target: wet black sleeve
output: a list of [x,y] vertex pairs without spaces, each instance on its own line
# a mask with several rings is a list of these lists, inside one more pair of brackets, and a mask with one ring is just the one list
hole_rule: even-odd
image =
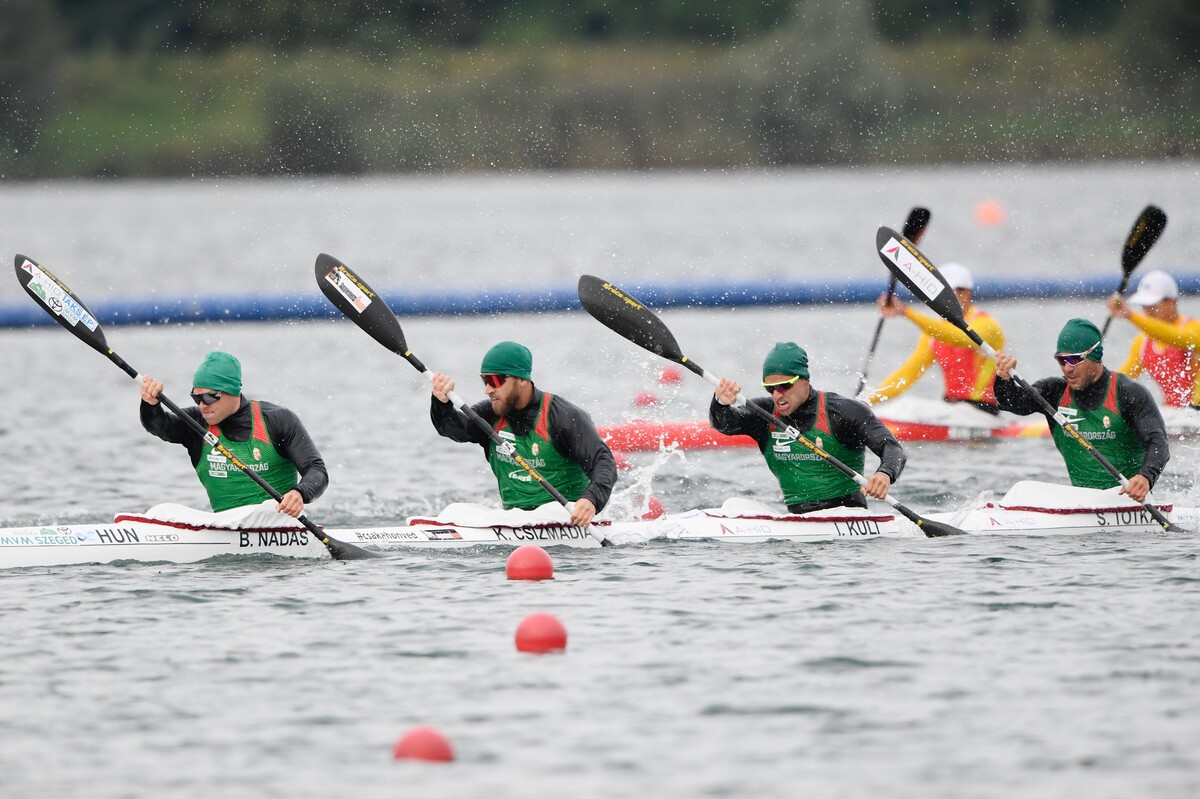
[[327,488],[329,480],[326,464],[312,439],[296,414],[288,409],[265,402],[260,402],[264,420],[276,451],[294,463],[301,477],[296,487],[306,505],[320,497]]
[[[1002,410],[1019,415],[1029,415],[1033,413],[1044,413],[1040,404],[1013,380],[1006,380],[997,376],[994,382],[994,390],[998,407]],[[1046,378],[1030,384],[1052,407],[1056,407],[1066,387],[1066,379],[1060,378]]]
[[548,419],[548,430],[551,441],[557,451],[566,458],[580,465],[588,476],[590,483],[581,498],[590,500],[600,512],[608,502],[617,479],[617,469],[615,459],[611,451],[601,438],[591,418],[586,412],[559,396],[555,396],[551,403]]
[[[485,448],[490,438],[480,426],[465,414],[460,411],[450,402],[443,402],[431,394],[431,419],[436,431],[442,436],[458,442],[479,444]],[[490,402],[485,400],[475,404],[472,409],[491,425],[496,421]]]
[[[165,441],[185,446],[194,467],[199,461],[203,448],[203,439],[183,420],[170,411],[161,403],[153,405],[140,401],[140,417],[142,425],[148,432]],[[191,415],[203,428],[205,425],[197,410],[184,407],[183,412]]]
[[1133,427],[1140,441],[1146,448],[1146,454],[1138,473],[1144,475],[1153,487],[1170,459],[1169,443],[1162,415],[1150,391],[1143,385],[1123,375],[1118,375],[1118,409],[1124,419]]
[[[715,430],[726,435],[747,435],[753,438],[762,451],[769,442],[770,425],[758,415],[747,408],[721,404],[714,395],[709,406],[709,422]],[[773,404],[770,399],[764,400],[754,398],[747,401],[757,404],[769,412],[773,412]]]
[[896,438],[865,404],[836,394],[826,393],[826,405],[829,414],[831,431],[841,444],[850,448],[867,447],[881,460],[876,470],[888,475],[892,483],[896,483],[906,464],[906,454]]

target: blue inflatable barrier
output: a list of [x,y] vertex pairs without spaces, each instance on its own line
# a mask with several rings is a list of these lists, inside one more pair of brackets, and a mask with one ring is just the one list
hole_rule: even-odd
[[[814,282],[766,280],[677,284],[618,282],[620,286],[653,308],[690,307],[715,307],[873,303],[886,287],[886,276],[872,279],[854,279],[838,282]],[[342,318],[340,312],[315,290],[309,295],[202,297],[163,299],[106,299],[89,308],[103,325]],[[535,290],[450,290],[438,292],[380,292],[398,316],[435,316],[576,311],[581,309],[574,284]],[[1014,278],[999,280],[984,275],[979,281],[978,300],[1053,298],[1070,296],[1100,299],[1115,290],[1119,274],[1072,279]],[[55,324],[49,315],[31,300],[0,305],[0,328],[15,328]],[[1170,269],[1184,294],[1200,292],[1200,274],[1180,274]]]

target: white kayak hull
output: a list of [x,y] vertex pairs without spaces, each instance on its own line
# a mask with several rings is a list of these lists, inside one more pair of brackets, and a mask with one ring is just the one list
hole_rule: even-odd
[[[882,538],[925,538],[920,529],[900,515],[868,509],[838,508],[802,515],[789,515],[762,503],[739,498],[728,500],[721,508],[694,510],[649,520],[596,523],[588,530],[568,524],[561,506],[549,505],[535,511],[504,511],[472,505],[452,505],[435,517],[413,517],[404,525],[326,530],[333,539],[369,549],[447,548],[536,545],[596,548],[603,537],[618,545],[642,544],[654,540],[727,542],[732,543],[858,541]],[[269,502],[255,509],[208,513],[176,505],[160,505],[141,515],[118,515],[112,524],[47,525],[0,529],[0,568],[42,567],[127,561],[189,563],[217,557],[250,555],[328,560],[326,547],[296,521],[274,513]],[[972,535],[1010,535],[1035,536],[1164,532],[1145,508],[1113,490],[1104,491],[1028,481],[1017,484],[1000,500],[983,497],[962,510],[927,514],[928,518],[953,525]],[[1200,509],[1156,505],[1172,522],[1193,530],[1200,528]]]

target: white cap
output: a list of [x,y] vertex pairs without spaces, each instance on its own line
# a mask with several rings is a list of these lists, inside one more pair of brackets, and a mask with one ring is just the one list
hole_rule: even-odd
[[1174,279],[1167,272],[1160,270],[1152,270],[1142,277],[1134,294],[1127,300],[1130,304],[1142,306],[1153,305],[1165,299],[1178,299],[1178,287]]
[[968,289],[973,291],[975,287],[974,281],[970,272],[966,267],[956,262],[951,262],[944,265],[938,269],[952,289]]

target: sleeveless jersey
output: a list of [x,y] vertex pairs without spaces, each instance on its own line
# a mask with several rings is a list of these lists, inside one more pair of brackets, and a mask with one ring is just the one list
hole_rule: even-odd
[[[545,392],[534,427],[527,436],[517,436],[511,429],[506,417],[501,417],[494,425],[494,429],[501,438],[513,444],[518,454],[544,478],[570,501],[578,500],[586,490],[591,481],[581,465],[561,456],[549,439],[548,420],[552,394]],[[533,509],[549,501],[551,497],[514,458],[499,451],[495,442],[489,439],[487,450],[488,459],[497,480],[503,508]]]
[[[972,346],[960,346],[932,339],[931,344],[932,353],[943,372],[946,398],[952,400],[965,400],[981,402],[991,405],[996,404],[993,388],[995,369],[994,362]],[[969,322],[981,317],[991,317],[985,312],[972,309]]]
[[[285,494],[297,486],[298,471],[292,462],[277,452],[271,442],[258,402],[252,402],[253,432],[247,442],[235,442],[224,437],[217,426],[210,426],[210,432],[218,436],[221,444],[280,493]],[[260,503],[269,498],[269,494],[217,450],[206,446],[202,457],[196,464],[197,474],[208,495],[213,511],[219,511]]]
[[[787,505],[793,505],[836,498],[858,490],[858,484],[799,442],[792,439],[778,425],[771,429],[771,440],[763,453],[768,466],[779,482]],[[865,461],[865,451],[846,448],[832,435],[826,409],[825,392],[818,392],[818,411],[813,427],[801,433],[810,441],[857,472],[862,473]]]
[[[1155,380],[1162,390],[1165,404],[1174,407],[1194,405],[1200,400],[1200,388],[1196,385],[1200,374],[1200,358],[1190,350],[1159,343],[1143,333],[1145,340],[1139,354],[1142,366]],[[1181,327],[1191,322],[1188,318],[1180,317],[1176,322]]]
[[[1091,411],[1083,411],[1075,405],[1068,384],[1059,402],[1059,409],[1068,420],[1079,422],[1075,426],[1081,435],[1127,477],[1134,474],[1141,468],[1146,452],[1136,434],[1119,413],[1117,399],[1117,384],[1118,374],[1110,372],[1110,381],[1105,399],[1101,406]],[[1097,460],[1057,425],[1053,425],[1052,438],[1064,459],[1072,484],[1076,486],[1104,489],[1118,485],[1118,481],[1103,468]]]

